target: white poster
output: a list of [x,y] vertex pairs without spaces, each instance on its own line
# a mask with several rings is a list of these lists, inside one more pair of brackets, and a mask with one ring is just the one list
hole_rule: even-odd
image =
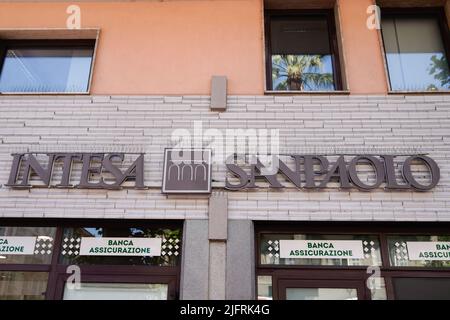
[[439,260],[443,261],[447,260],[450,261],[450,242],[430,242],[432,241],[424,242],[415,241],[411,242],[407,242],[408,256],[410,260]]
[[300,258],[307,259],[316,258],[323,259],[321,258],[334,259],[363,259],[364,257],[363,246],[362,241],[358,240],[280,240],[280,258]]
[[15,236],[11,237],[7,236],[8,237],[0,237],[0,255],[33,255],[34,253],[36,241],[36,237],[25,237]]
[[80,251],[80,255],[89,256],[161,256],[161,250],[162,238],[104,238],[84,237],[81,238]]

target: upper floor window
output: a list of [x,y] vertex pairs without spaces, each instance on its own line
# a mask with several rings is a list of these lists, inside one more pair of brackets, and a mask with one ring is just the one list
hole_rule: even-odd
[[334,27],[333,11],[301,11],[279,12],[275,11],[266,11],[266,30],[267,52],[266,56],[267,82],[267,89],[281,91],[328,91],[339,90],[341,86],[338,73],[338,62],[336,34]]
[[0,93],[84,93],[88,92],[94,49],[94,40],[87,40],[65,41],[60,40],[54,41],[5,41],[0,44],[0,71]]
[[427,13],[416,13],[392,11],[383,12],[382,19],[382,32],[385,50],[391,90],[396,91],[425,91],[450,90],[450,77],[448,59],[448,28],[444,16],[438,11]]

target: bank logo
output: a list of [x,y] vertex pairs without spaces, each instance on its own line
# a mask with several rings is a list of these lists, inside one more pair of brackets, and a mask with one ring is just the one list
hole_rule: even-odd
[[177,149],[165,149],[162,192],[165,193],[211,193],[211,149]]

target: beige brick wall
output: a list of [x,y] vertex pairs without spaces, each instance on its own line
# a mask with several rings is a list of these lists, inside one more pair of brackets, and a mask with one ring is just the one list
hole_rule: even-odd
[[[410,192],[387,192],[381,189],[367,193],[354,190],[340,190],[333,183],[327,190],[317,191],[296,190],[291,184],[281,193],[262,189],[256,192],[229,192],[229,217],[235,219],[279,220],[369,220],[450,221],[450,95],[374,96],[328,96],[301,95],[297,96],[228,96],[228,110],[223,113],[209,111],[209,96],[4,96],[0,97],[0,201],[0,217],[74,217],[97,218],[202,219],[207,217],[208,199],[200,197],[166,197],[160,193],[163,149],[171,145],[170,136],[174,128],[192,129],[192,120],[202,120],[203,128],[255,128],[280,129],[281,151],[331,149],[339,153],[343,150],[369,148],[375,152],[386,149],[408,150],[412,148],[420,152],[427,153],[437,161],[441,169],[441,181],[433,191],[424,193]],[[14,190],[4,186],[8,178],[11,162],[11,153],[21,151],[43,152],[56,151],[93,151],[146,152],[145,177],[149,190],[136,190],[126,189],[117,191],[44,189]],[[213,176],[215,188],[224,187],[225,172],[223,167],[216,167]]]

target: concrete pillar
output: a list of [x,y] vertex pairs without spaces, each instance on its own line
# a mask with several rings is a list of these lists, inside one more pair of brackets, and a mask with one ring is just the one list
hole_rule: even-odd
[[209,231],[208,235],[209,243],[209,267],[210,271],[209,276],[209,299],[214,300],[221,300],[225,299],[226,293],[225,283],[226,281],[226,259],[228,231],[228,207],[227,194],[224,192],[213,192],[209,200]]
[[255,264],[254,231],[253,222],[248,220],[228,220],[227,193],[212,193],[209,204],[209,220],[186,220],[184,225],[183,242],[183,250],[181,272],[181,285],[180,300],[199,300],[203,299],[218,300],[226,299],[233,300],[250,300],[255,299]]
[[209,200],[209,240],[216,241],[226,241],[227,239],[228,208],[227,193],[223,192],[213,192]]
[[226,264],[226,299],[235,300],[251,300],[255,299],[255,255],[254,232],[253,222],[249,220],[229,220],[228,225],[227,257]]
[[180,297],[181,300],[204,300],[209,298],[208,293],[209,256],[208,225],[208,220],[185,220],[183,234],[181,272]]
[[226,242],[222,241],[211,241],[209,244],[209,285],[209,292],[208,299],[213,300],[224,300],[226,295],[226,290],[225,286],[226,278],[226,254],[227,250],[226,246]]

